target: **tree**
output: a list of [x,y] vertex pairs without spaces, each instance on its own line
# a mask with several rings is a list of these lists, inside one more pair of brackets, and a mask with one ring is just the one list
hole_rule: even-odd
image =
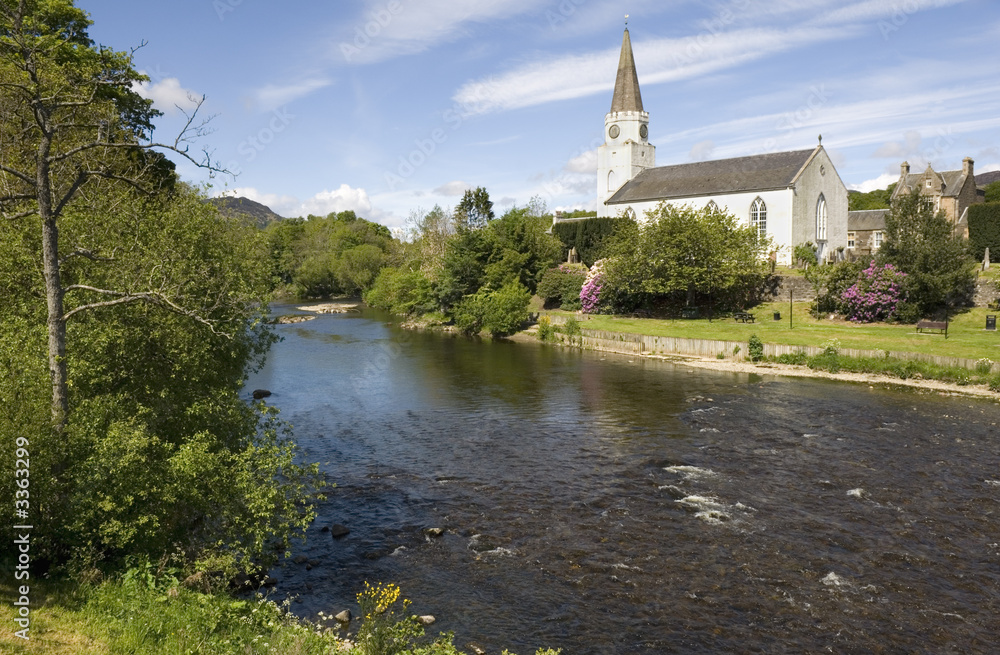
[[970,303],[974,293],[975,277],[975,262],[971,259],[966,241],[954,232],[954,228],[943,213],[934,211],[931,201],[918,193],[909,193],[898,196],[886,218],[885,238],[877,256],[877,261],[882,264],[892,264],[907,275],[903,284],[907,303],[916,305],[923,315]]
[[[199,317],[199,309],[186,307],[155,289],[110,289],[62,283],[65,265],[78,257],[97,262],[106,256],[84,249],[62,252],[58,224],[72,206],[88,201],[85,191],[97,181],[127,186],[150,193],[173,183],[172,165],[153,149],[169,149],[200,165],[217,171],[208,156],[196,158],[189,153],[189,142],[204,134],[204,125],[194,122],[203,99],[197,101],[184,129],[172,143],[154,143],[152,121],[158,114],[150,102],[136,93],[133,87],[146,79],[132,66],[132,54],[95,46],[86,32],[91,23],[84,11],[74,6],[72,0],[1,0],[0,5],[0,86],[3,110],[0,144],[0,209],[8,222],[36,216],[40,225],[47,314],[48,355],[52,394],[51,410],[54,430],[62,431],[69,411],[65,324],[70,315],[93,309],[136,302],[156,303],[191,317],[215,332],[219,326]],[[67,293],[82,298],[69,313],[65,308]]]
[[984,187],[985,193],[985,203],[1000,203],[1000,180],[988,184]]
[[856,192],[851,192],[848,194],[849,204],[849,211],[884,209],[889,209],[892,195],[897,183],[892,183],[886,189],[874,190],[866,193]]
[[754,301],[767,275],[766,253],[772,249],[770,239],[761,239],[754,228],[740,225],[733,215],[703,209],[697,210],[688,206],[678,207],[661,203],[657,209],[648,212],[644,224],[624,219],[612,238],[604,268],[604,285],[611,289],[602,291],[602,299],[619,295],[624,306],[639,306],[656,300],[675,305],[692,304],[698,295],[712,295],[711,301],[738,309]]
[[473,230],[482,228],[495,218],[492,202],[487,191],[484,187],[478,187],[474,190],[466,190],[455,211],[455,219],[460,225]]

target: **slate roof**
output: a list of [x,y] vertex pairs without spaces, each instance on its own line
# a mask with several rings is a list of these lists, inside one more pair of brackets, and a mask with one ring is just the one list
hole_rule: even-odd
[[[936,172],[943,179],[945,186],[942,197],[956,197],[961,191],[965,182],[965,175],[962,170],[952,171]],[[912,190],[920,187],[925,173],[911,173],[906,177],[905,186]]]
[[629,32],[626,27],[624,34],[612,105],[611,112],[643,112],[643,107]]
[[813,149],[760,155],[652,168],[640,173],[620,189],[606,202],[610,205],[731,193],[774,190],[789,188],[812,155],[820,149]]
[[885,220],[889,210],[887,209],[876,209],[874,210],[860,210],[848,212],[848,231],[872,231],[885,229]]

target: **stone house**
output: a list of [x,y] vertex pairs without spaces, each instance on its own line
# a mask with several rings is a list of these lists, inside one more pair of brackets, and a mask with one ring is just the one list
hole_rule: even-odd
[[911,173],[909,162],[902,162],[900,179],[892,195],[892,201],[902,194],[916,191],[932,200],[936,211],[941,211],[955,227],[957,233],[968,239],[968,209],[971,205],[984,202],[983,195],[977,187],[974,174],[974,161],[967,156],[963,161],[963,170],[939,172],[934,171],[931,165],[922,173]]
[[889,209],[877,209],[873,210],[848,211],[847,253],[849,257],[864,256],[875,253],[881,246],[885,233],[885,220]]

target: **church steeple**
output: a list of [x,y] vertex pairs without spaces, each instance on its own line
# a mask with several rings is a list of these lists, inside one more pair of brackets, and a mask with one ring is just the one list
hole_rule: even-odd
[[629,32],[626,26],[624,34],[612,105],[611,112],[644,112]]

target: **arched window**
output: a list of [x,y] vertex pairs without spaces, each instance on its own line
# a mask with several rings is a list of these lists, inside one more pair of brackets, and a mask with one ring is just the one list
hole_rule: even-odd
[[623,218],[631,220],[636,220],[636,216],[635,212],[632,207],[628,207],[623,214]]
[[714,201],[710,201],[706,206],[706,212],[710,214],[719,214],[719,209],[717,205]]
[[767,212],[765,202],[758,196],[751,205],[750,210],[750,226],[756,228],[760,238],[766,237],[766,218]]
[[816,237],[817,241],[827,241],[827,204],[824,195],[820,193],[816,211]]
[[609,192],[617,190],[615,183],[615,171],[613,170],[608,173],[608,185],[607,189]]

